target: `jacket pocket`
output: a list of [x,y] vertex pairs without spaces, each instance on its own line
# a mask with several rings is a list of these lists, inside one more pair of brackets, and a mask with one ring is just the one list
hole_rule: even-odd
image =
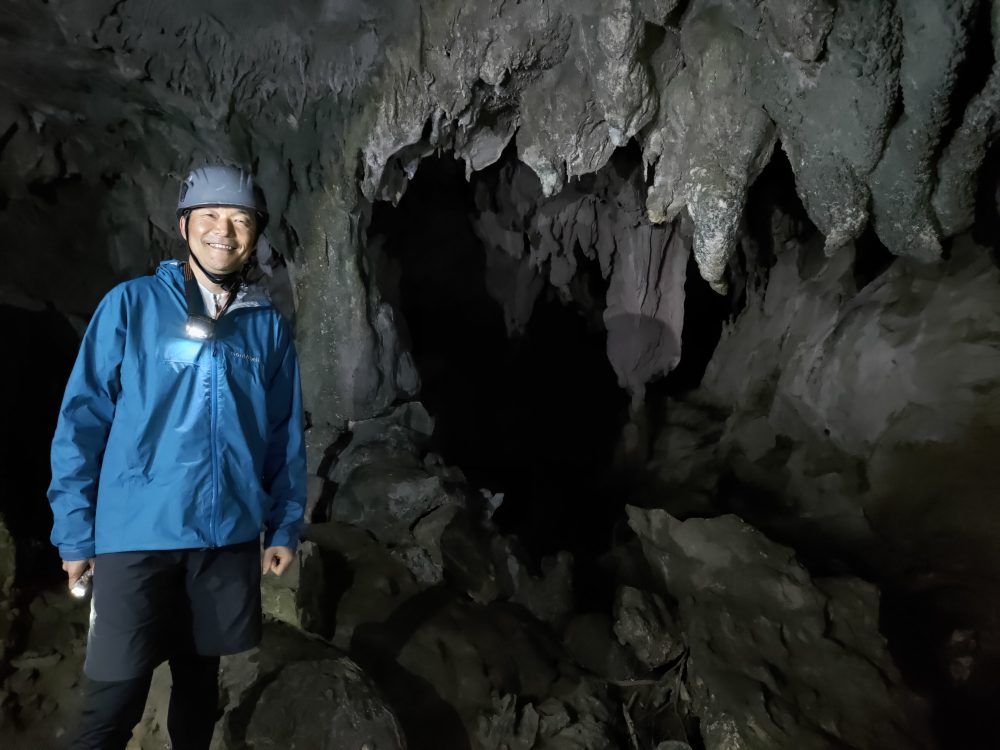
[[204,342],[186,339],[170,339],[163,343],[158,352],[158,357],[160,361],[177,365],[185,365],[206,366],[206,358],[211,356]]

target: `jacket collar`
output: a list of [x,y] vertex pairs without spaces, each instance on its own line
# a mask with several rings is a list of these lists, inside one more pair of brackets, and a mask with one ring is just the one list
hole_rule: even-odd
[[[251,308],[271,306],[272,302],[266,289],[258,284],[252,282],[241,284],[235,299],[228,307],[228,312],[240,308]],[[183,262],[176,260],[167,260],[161,262],[158,266],[155,273],[157,277],[184,295]]]

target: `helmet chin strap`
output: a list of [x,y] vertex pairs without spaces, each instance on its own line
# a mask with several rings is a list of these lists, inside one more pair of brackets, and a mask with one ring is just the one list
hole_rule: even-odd
[[194,251],[190,243],[189,226],[190,214],[185,215],[185,237],[187,241],[189,253],[194,262],[206,277],[213,283],[220,286],[226,291],[230,291],[241,283],[243,273],[243,268],[226,274],[216,274],[207,270],[201,262]]

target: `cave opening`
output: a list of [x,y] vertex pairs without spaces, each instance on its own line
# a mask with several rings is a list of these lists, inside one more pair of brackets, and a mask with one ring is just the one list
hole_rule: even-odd
[[[579,561],[611,546],[609,528],[621,513],[622,499],[614,490],[613,458],[622,428],[628,419],[629,396],[620,388],[607,357],[599,307],[587,309],[561,298],[556,289],[545,287],[535,301],[524,331],[508,336],[502,307],[487,288],[486,253],[469,220],[476,210],[472,187],[465,177],[463,163],[448,154],[425,158],[397,207],[382,201],[373,207],[368,244],[381,243],[389,260],[398,266],[398,304],[421,381],[420,398],[436,420],[432,449],[461,469],[472,485],[505,495],[493,519],[504,533],[515,534],[534,559],[568,549]],[[602,301],[606,285],[596,263],[578,254],[574,296]]]
[[66,383],[73,365],[79,343],[78,335],[66,317],[53,308],[29,309],[0,303],[0,325],[6,333],[8,348],[14,361],[30,352],[32,367],[12,366],[0,368],[0,391],[4,394],[2,430],[0,434],[0,447],[8,468],[0,513],[16,543],[16,584],[23,596],[28,597],[62,579],[58,554],[48,541],[53,518],[46,502],[37,500],[45,497],[50,480],[49,449]]

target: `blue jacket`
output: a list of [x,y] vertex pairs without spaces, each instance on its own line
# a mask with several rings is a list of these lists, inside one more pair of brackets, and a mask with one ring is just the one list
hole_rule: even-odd
[[53,540],[63,560],[78,560],[109,552],[218,547],[257,539],[263,528],[265,545],[296,546],[304,512],[306,475],[302,407],[297,359],[289,326],[257,287],[243,287],[225,315],[216,322],[215,340],[199,341],[185,337],[186,305],[182,264],[166,260],[153,275],[120,284],[103,298],[89,325],[67,385],[52,446],[52,480],[48,495],[54,514]]

